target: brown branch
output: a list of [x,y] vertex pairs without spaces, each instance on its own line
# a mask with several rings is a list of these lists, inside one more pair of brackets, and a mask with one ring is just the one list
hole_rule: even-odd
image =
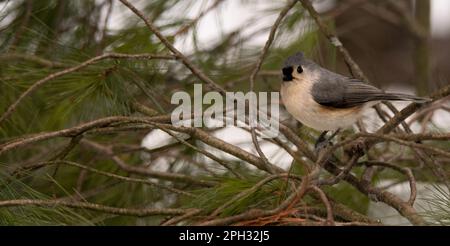
[[118,167],[127,172],[130,173],[147,176],[159,179],[185,183],[208,187],[214,186],[217,183],[209,181],[200,179],[196,177],[175,173],[162,172],[158,171],[151,170],[142,166],[133,166],[126,163],[120,158],[113,153],[111,149],[98,143],[85,139],[80,142],[83,144],[106,156],[116,163]]
[[18,199],[14,200],[6,200],[0,201],[0,207],[7,207],[30,206],[47,207],[62,206],[71,208],[82,209],[86,209],[99,212],[119,215],[128,216],[145,217],[149,216],[164,215],[177,215],[184,214],[191,211],[188,209],[156,208],[122,208],[107,206],[99,204],[86,202],[69,201],[61,200],[49,200],[27,199]]
[[177,136],[169,130],[168,130],[164,127],[160,125],[158,126],[160,127],[156,126],[183,144],[191,148],[195,151],[202,154],[215,161],[224,167],[232,173],[237,177],[241,179],[245,178],[239,173],[235,171],[231,165],[231,164],[226,161],[222,160],[218,157],[205,150],[199,148],[189,143],[183,139]]
[[262,217],[271,216],[278,214],[287,209],[294,203],[303,197],[307,191],[309,181],[307,175],[301,183],[294,193],[293,193],[277,207],[273,209],[269,210],[251,210],[237,215],[231,216],[224,218],[215,219],[200,223],[197,225],[205,226],[209,226],[228,225],[239,222],[239,221],[250,220]]
[[155,123],[155,125],[165,127],[170,130],[186,133],[193,137],[197,138],[203,142],[227,153],[235,156],[242,160],[246,161],[251,164],[252,164],[261,170],[271,173],[273,169],[276,173],[282,173],[286,171],[272,164],[271,165],[269,170],[262,159],[238,147],[237,147],[209,134],[203,130],[198,128],[192,127],[187,127],[179,126],[181,127],[176,127],[172,125]]
[[[399,198],[393,194],[389,192],[378,189],[371,188],[364,182],[359,181],[355,176],[349,174],[343,177],[347,182],[354,186],[361,192],[367,194],[373,194],[378,200],[383,202],[389,205],[395,209],[403,216],[409,220],[412,224],[417,225],[423,225],[427,223],[420,217],[412,206],[404,202]],[[333,162],[329,161],[327,157],[321,160],[325,162],[324,166],[326,170],[335,175],[339,175],[341,171]],[[359,133],[351,137],[351,139],[345,140],[327,149],[326,151],[345,145],[350,143],[356,139],[360,136],[364,136],[364,133]],[[320,155],[323,156],[328,156],[330,155]]]
[[147,116],[153,117],[154,116],[159,115],[159,112],[138,102],[134,101],[133,101],[131,105],[132,106],[134,110]]
[[410,134],[411,137],[407,137],[409,136],[404,134],[398,135],[389,135],[373,133],[356,133],[344,140],[339,142],[332,146],[324,150],[319,157],[316,162],[318,165],[322,165],[326,162],[333,152],[342,147],[352,144],[356,140],[362,137],[365,137],[364,141],[372,145],[382,140],[387,141],[395,142],[399,144],[415,148],[419,148],[431,151],[438,154],[448,157],[450,153],[442,149],[412,142],[408,142],[404,140],[398,138],[395,136],[404,137],[408,140],[413,141],[421,140],[420,137],[442,139],[442,138],[446,139],[448,134],[445,134],[442,136],[430,134]]
[[50,132],[44,132],[35,134],[28,136],[23,136],[0,145],[0,156],[7,151],[23,146],[57,137],[73,137],[84,133],[88,131],[93,129],[105,127],[110,125],[114,123],[144,123],[152,121],[158,122],[159,121],[165,121],[167,118],[158,116],[154,117],[136,117],[116,116],[108,117],[95,120],[90,122],[84,123],[74,127],[56,131]]
[[350,160],[347,161],[347,165],[336,175],[328,180],[319,180],[318,183],[319,186],[326,185],[331,185],[329,186],[336,184],[342,180],[351,170],[356,163],[358,159],[359,158],[355,155],[353,156],[352,156]]
[[333,225],[335,224],[334,220],[333,209],[331,204],[326,195],[324,191],[319,188],[319,187],[313,185],[308,188],[314,191],[318,194],[320,199],[325,206],[326,207],[327,215],[327,225]]
[[[118,116],[116,117],[109,117],[96,120],[70,128],[52,132],[46,132],[16,139],[0,145],[0,155],[10,150],[23,146],[57,137],[71,137],[79,135],[90,130],[97,129],[109,126],[114,123],[144,123],[166,128],[172,130],[186,133],[201,140],[207,144],[233,155],[254,165],[262,170],[269,171],[262,160],[256,156],[252,154],[213,136],[202,130],[197,128],[179,127],[175,127],[171,125],[157,123],[159,122],[163,122],[167,120],[167,116],[143,117],[130,117]],[[131,172],[147,173],[147,175],[151,175],[148,171],[140,170],[139,167],[135,167],[126,165],[125,167]],[[277,172],[283,172],[285,171],[272,164],[271,169]]]
[[358,222],[365,223],[373,225],[380,225],[381,223],[379,220],[375,220],[352,209],[344,205],[332,200],[331,198],[328,198],[332,206],[334,214],[340,217],[345,220],[354,222]]
[[164,226],[175,225],[180,222],[190,218],[202,212],[202,210],[198,209],[192,209],[191,211],[187,211],[185,214],[178,216],[172,218],[161,224],[161,226]]
[[[425,107],[425,106],[429,105],[429,103],[421,104],[415,103],[411,103],[397,114],[389,120],[389,122],[382,126],[377,132],[378,133],[388,133],[398,126],[399,124],[407,118],[418,110]],[[434,102],[435,101],[450,95],[450,85],[448,85],[435,92],[429,97],[432,98]]]
[[[392,193],[378,189],[369,187],[364,183],[359,181],[355,176],[349,174],[343,179],[356,188],[361,192],[365,194],[371,194],[375,195],[376,199],[388,205],[397,210],[400,214],[406,218],[414,225],[425,225],[426,223],[422,217],[418,215],[415,209],[406,202],[403,201]],[[335,175],[338,175],[340,172],[339,168],[332,163],[328,161],[325,166],[324,166],[326,170]]]
[[42,162],[34,164],[19,168],[20,169],[13,171],[13,175],[26,170],[26,171],[35,170],[42,167],[52,165],[58,164],[62,164],[79,168],[94,173],[104,176],[124,181],[128,182],[144,184],[152,186],[170,191],[179,194],[191,197],[195,197],[194,195],[188,192],[155,183],[148,179],[143,179],[127,177],[108,172],[103,171],[71,161],[61,160],[55,160],[57,161]]
[[409,206],[413,206],[417,195],[416,181],[412,172],[411,169],[397,166],[386,162],[374,161],[368,161],[360,163],[367,166],[380,166],[390,168],[395,170],[403,174],[408,178],[410,185],[410,196],[408,202]]
[[390,141],[395,142],[402,145],[408,146],[413,148],[417,148],[427,150],[432,152],[446,157],[450,157],[450,152],[446,151],[446,150],[435,147],[417,143],[413,142],[408,142],[388,135],[378,134],[372,134],[360,133],[356,135],[360,136],[374,139],[376,140],[371,141],[372,143],[376,141],[377,142],[381,139],[386,141]]

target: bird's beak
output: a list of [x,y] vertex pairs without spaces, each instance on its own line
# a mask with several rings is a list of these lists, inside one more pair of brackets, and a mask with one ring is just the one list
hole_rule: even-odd
[[293,79],[292,72],[293,74],[293,67],[291,66],[287,67],[285,67],[282,69],[283,77],[283,81],[292,81]]

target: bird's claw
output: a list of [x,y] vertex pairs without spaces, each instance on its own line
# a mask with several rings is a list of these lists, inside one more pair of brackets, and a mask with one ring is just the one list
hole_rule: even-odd
[[357,155],[361,156],[364,155],[366,149],[366,145],[364,141],[365,140],[359,139],[358,140],[357,139],[353,145],[352,145],[346,150],[347,154],[353,155]]
[[315,144],[314,148],[316,153],[318,153],[322,150],[333,145],[332,142],[327,139],[325,139],[321,141],[317,141]]

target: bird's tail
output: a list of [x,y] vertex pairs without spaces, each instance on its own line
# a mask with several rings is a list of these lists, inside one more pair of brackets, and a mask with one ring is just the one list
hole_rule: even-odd
[[403,101],[412,101],[416,103],[422,103],[431,102],[432,100],[433,99],[422,97],[420,97],[412,95],[397,93],[385,93],[383,97],[381,100]]

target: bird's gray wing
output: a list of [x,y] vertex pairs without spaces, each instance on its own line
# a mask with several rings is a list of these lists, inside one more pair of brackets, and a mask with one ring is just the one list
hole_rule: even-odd
[[325,106],[337,108],[347,108],[361,105],[369,101],[382,100],[398,100],[398,97],[394,98],[394,95],[385,93],[381,90],[356,79],[352,79],[342,76],[329,76],[330,78],[326,79],[322,78],[313,85],[311,92],[314,100],[318,103]]

